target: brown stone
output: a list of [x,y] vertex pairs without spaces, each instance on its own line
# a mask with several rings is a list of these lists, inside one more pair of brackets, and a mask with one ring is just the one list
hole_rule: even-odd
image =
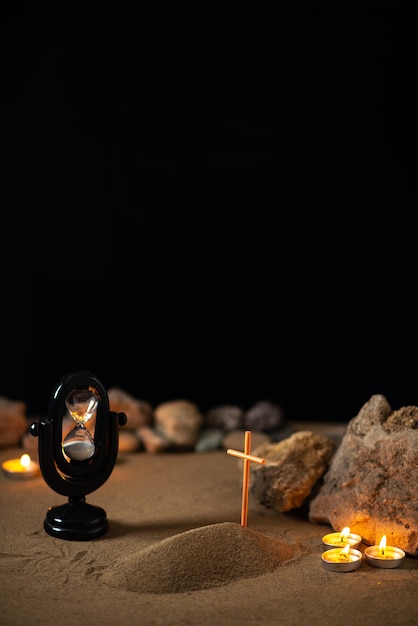
[[203,417],[198,407],[191,401],[179,399],[162,403],[155,408],[154,413],[154,427],[157,434],[167,441],[170,447],[175,448],[193,449],[196,443],[203,421]]
[[130,430],[135,430],[140,427],[145,426],[151,426],[153,422],[153,409],[150,403],[145,400],[135,398],[122,389],[115,387],[108,390],[109,407],[111,411],[118,413],[125,413],[127,417],[127,421],[125,429]]
[[387,544],[401,548],[410,555],[418,557],[418,407],[408,406],[393,412],[384,395],[373,395],[361,409],[358,415],[349,422],[346,432],[331,462],[320,489],[309,505],[309,519],[314,522],[330,524],[336,532],[347,526],[354,532],[362,536],[364,543],[371,545],[379,544],[381,537],[386,534]]
[[22,437],[21,444],[23,448],[26,452],[31,453],[35,455],[38,454],[39,439],[37,436],[33,436],[29,429]]
[[28,429],[28,421],[26,418],[26,403],[19,401],[14,401],[0,395],[0,445],[1,447],[21,445],[22,438]]
[[168,441],[162,437],[151,428],[147,426],[143,426],[136,430],[136,434],[139,440],[147,452],[154,453],[160,453],[164,452],[168,449],[169,445]]
[[135,431],[120,429],[118,436],[118,453],[133,452],[137,451],[140,447],[140,441]]
[[286,512],[300,507],[311,494],[314,487],[326,471],[334,448],[334,442],[328,436],[308,431],[300,431],[277,443],[267,443],[256,448],[252,454],[265,459],[265,464],[251,463],[250,484],[250,490],[255,499],[263,505],[281,512]]

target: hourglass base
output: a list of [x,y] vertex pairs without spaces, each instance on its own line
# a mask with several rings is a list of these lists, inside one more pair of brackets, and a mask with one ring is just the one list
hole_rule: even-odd
[[84,499],[75,500],[69,499],[68,503],[50,508],[44,521],[44,528],[47,533],[53,536],[63,539],[85,541],[97,538],[107,532],[109,526],[105,511],[100,507],[94,506],[86,503]]

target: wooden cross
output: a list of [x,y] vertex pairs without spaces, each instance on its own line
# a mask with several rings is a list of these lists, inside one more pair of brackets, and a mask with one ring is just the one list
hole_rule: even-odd
[[265,459],[256,456],[250,455],[251,447],[251,431],[245,431],[245,435],[244,452],[231,449],[227,449],[227,454],[244,459],[243,470],[242,500],[241,515],[241,525],[245,527],[247,526],[248,510],[248,495],[250,471],[250,463],[255,462],[261,464],[265,464]]

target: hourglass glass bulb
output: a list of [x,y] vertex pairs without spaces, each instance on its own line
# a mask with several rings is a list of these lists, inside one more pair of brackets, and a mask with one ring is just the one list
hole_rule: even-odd
[[75,460],[80,461],[86,460],[93,456],[95,449],[94,440],[84,424],[90,420],[97,408],[99,399],[92,389],[74,390],[68,394],[65,402],[68,410],[74,420],[77,424],[73,430],[66,436],[63,442],[63,450],[68,457]]
[[64,453],[70,458],[79,461],[87,460],[92,457],[95,451],[95,443],[89,431],[82,425],[77,425],[65,438],[62,445]]
[[74,390],[68,394],[65,403],[68,410],[74,420],[80,424],[84,424],[91,419],[98,405],[98,396],[90,388],[85,390]]

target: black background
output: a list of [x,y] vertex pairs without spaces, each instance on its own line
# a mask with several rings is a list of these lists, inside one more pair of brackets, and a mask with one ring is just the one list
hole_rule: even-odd
[[384,394],[394,409],[418,402],[417,353],[417,291],[416,184],[417,180],[416,21],[381,3],[343,14],[312,4],[294,9],[233,11],[159,6],[153,11],[123,2],[31,2],[3,7],[1,26],[1,172],[1,275],[2,297],[0,395],[27,402],[29,414],[45,413],[53,386],[68,370],[89,369],[108,387],[117,386],[154,404],[181,397],[194,401],[204,410],[225,402],[246,407],[263,398],[280,404],[290,420],[349,420],[374,393]]

